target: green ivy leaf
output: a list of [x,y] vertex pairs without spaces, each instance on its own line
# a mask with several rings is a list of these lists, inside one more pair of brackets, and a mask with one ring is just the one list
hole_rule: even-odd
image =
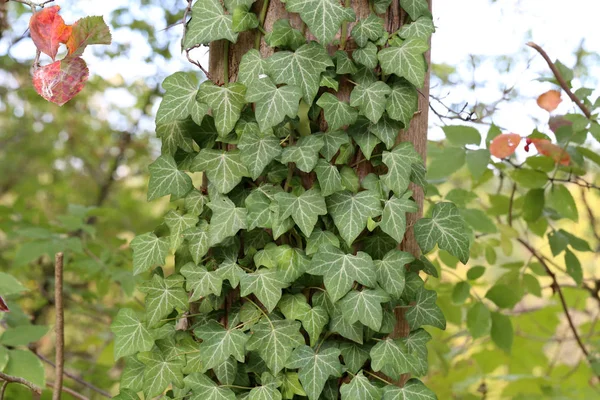
[[306,396],[306,393],[302,387],[299,380],[298,373],[294,372],[286,372],[283,376],[282,393],[283,399],[293,399],[295,395],[302,396]]
[[288,287],[290,284],[283,279],[284,275],[282,272],[268,269],[260,269],[251,274],[246,274],[240,277],[241,296],[247,296],[252,293],[259,299],[269,312],[273,311],[280,299],[282,295],[281,289]]
[[151,351],[138,353],[138,360],[145,364],[146,368],[144,374],[144,395],[150,398],[160,395],[170,384],[182,388],[184,385],[182,368],[185,366],[185,357],[174,357],[166,351],[156,348]]
[[156,114],[156,123],[157,127],[161,125],[183,119],[189,116],[196,101],[196,95],[198,87],[198,82],[194,75],[186,72],[176,72],[163,80],[162,87],[166,90]]
[[344,190],[344,188],[341,181],[341,177],[337,167],[329,163],[323,159],[319,159],[316,166],[314,170],[315,170],[319,184],[321,188],[321,192],[323,196],[328,196],[336,192]]
[[369,350],[365,346],[354,343],[346,342],[342,342],[339,346],[344,363],[344,364],[352,374],[356,374],[364,365],[366,361],[370,358]]
[[114,356],[117,361],[122,357],[134,354],[140,352],[148,351],[154,346],[154,341],[147,328],[138,318],[135,312],[130,309],[120,309],[116,317],[113,321],[110,328],[115,335],[114,350]]
[[241,160],[240,152],[237,150],[225,151],[210,149],[202,149],[194,159],[190,170],[197,172],[200,171],[205,172],[208,179],[214,186],[218,192],[224,194],[228,193],[241,182],[242,177],[249,175],[247,168]]
[[411,366],[411,371],[414,375],[423,376],[427,374],[428,368],[428,357],[427,344],[432,338],[430,334],[422,328],[412,331],[408,337],[403,339],[410,353],[413,357],[414,362]]
[[383,289],[394,298],[399,299],[404,291],[405,281],[405,265],[410,263],[415,259],[408,253],[394,249],[385,255],[382,260],[375,260],[374,264],[377,275],[377,280]]
[[434,392],[427,388],[422,382],[415,378],[414,378],[407,381],[403,387],[399,387],[390,385],[386,386],[383,390],[383,400],[437,400],[437,397]]
[[217,130],[220,137],[224,137],[232,131],[240,117],[242,109],[246,103],[245,99],[246,87],[240,83],[234,83],[222,86],[217,86],[210,81],[206,81],[200,85],[197,97],[198,101],[208,104],[212,110],[212,114],[214,118]]
[[192,181],[189,175],[184,172],[177,169],[177,165],[172,156],[166,155],[162,155],[149,165],[150,177],[148,188],[147,200],[150,201],[166,195],[171,195],[173,200],[184,197],[192,188]]
[[[329,163],[332,159],[340,149],[342,147],[351,145],[351,141],[348,135],[343,131],[327,131],[329,132],[314,134],[320,137],[324,140],[324,146],[321,148],[320,153],[324,158]],[[338,159],[340,158],[338,155]]]
[[139,398],[136,392],[132,390],[125,388],[121,388],[118,396],[112,398],[115,400],[139,400]]
[[376,331],[380,330],[383,318],[382,308],[380,303],[384,303],[391,300],[390,296],[383,289],[377,288],[375,289],[364,289],[360,291],[353,290],[348,293],[341,299],[339,304],[346,319],[351,324],[358,321]]
[[295,50],[306,43],[306,39],[300,31],[291,27],[288,19],[279,19],[274,23],[270,32],[265,35],[265,42],[271,47],[285,48]]
[[330,196],[326,199],[327,207],[329,212],[333,218],[335,224],[346,243],[350,246],[365,228],[369,218],[373,218],[379,216],[382,211],[381,203],[379,198],[376,193],[367,190],[354,194],[348,191],[337,192]]
[[198,266],[191,263],[187,263],[181,268],[180,273],[186,277],[186,289],[192,293],[189,299],[190,303],[196,301],[211,294],[218,296],[221,294],[223,280],[216,271],[209,271],[203,266]]
[[278,321],[268,321],[262,322],[254,326],[252,335],[246,345],[247,350],[255,350],[265,362],[268,368],[275,374],[282,370],[293,351],[296,347],[304,345],[304,338],[300,332],[300,322],[287,320],[280,320]]
[[435,27],[432,19],[428,16],[420,17],[411,23],[402,26],[399,32],[399,36],[404,39],[415,38],[426,40],[435,32]]
[[151,280],[146,282],[139,286],[139,290],[146,293],[146,313],[148,325],[151,327],[156,326],[160,321],[171,313],[175,309],[186,310],[188,307],[188,299],[187,294],[183,287],[184,280],[182,276],[177,274],[164,278],[155,274]]
[[330,298],[335,303],[350,291],[355,281],[367,286],[372,287],[376,286],[376,275],[372,259],[369,255],[363,252],[359,252],[355,255],[346,254],[339,249],[330,245],[323,245],[314,256],[307,272],[311,274],[324,276],[324,283]]
[[406,229],[406,213],[410,212],[412,213],[418,211],[418,206],[414,201],[406,198],[397,198],[396,196],[392,196],[389,200],[386,201],[383,210],[380,226],[382,230],[393,238],[399,243],[403,240]]
[[225,387],[221,387],[218,385],[211,379],[202,373],[196,372],[189,375],[184,378],[185,385],[191,389],[193,393],[193,397],[190,399],[197,400],[236,400],[235,393],[229,388]]
[[405,80],[398,80],[392,84],[390,93],[387,100],[385,108],[389,117],[402,123],[407,129],[411,120],[418,107],[418,93],[415,87]]
[[342,384],[340,391],[342,400],[380,400],[382,396],[381,390],[370,382],[364,375],[362,371],[354,376],[350,383]]
[[322,44],[327,45],[332,41],[339,30],[343,21],[353,22],[356,17],[354,11],[350,8],[342,7],[339,2],[332,0],[287,0],[286,5],[287,11],[300,14],[301,19],[306,23],[311,32]]
[[287,362],[287,368],[298,369],[298,376],[307,395],[310,400],[317,400],[322,392],[326,382],[331,377],[340,377],[342,373],[342,366],[339,360],[340,350],[336,348],[330,348],[324,349],[319,352],[315,352],[311,347],[304,345],[295,349]]
[[222,197],[210,202],[208,206],[213,212],[208,232],[209,236],[209,242],[210,246],[220,243],[225,239],[234,235],[241,229],[246,229],[247,227],[246,223],[247,211],[245,208],[234,207],[236,206],[228,197]]
[[334,131],[345,126],[353,124],[355,122],[358,115],[358,111],[350,106],[348,103],[341,101],[334,95],[330,93],[325,93],[318,99],[317,103],[324,111],[329,131]]
[[296,294],[284,294],[278,304],[278,306],[285,318],[291,320],[301,320],[311,308],[307,302],[306,298],[303,294],[300,293]]
[[195,226],[198,221],[198,217],[196,215],[188,214],[182,215],[171,209],[164,217],[165,223],[169,228],[170,232],[170,237],[171,249],[176,250],[180,246],[184,239],[183,232]]
[[400,5],[403,10],[407,12],[411,19],[411,20],[416,21],[420,17],[430,15],[429,9],[428,5],[427,0],[400,0]]
[[335,54],[336,64],[336,74],[340,75],[347,74],[355,74],[358,70],[353,62],[345,51],[338,50]]
[[312,346],[316,345],[317,341],[323,330],[329,321],[329,317],[327,312],[325,308],[320,306],[315,305],[302,316],[301,321],[304,328],[309,335],[311,347]]
[[169,237],[163,237],[159,238],[153,233],[146,233],[135,237],[131,242],[130,245],[133,251],[133,269],[134,275],[144,272],[154,266],[164,264],[164,262],[169,250]]
[[367,44],[369,40],[375,42],[383,35],[384,31],[384,20],[372,13],[366,18],[361,20],[353,27],[351,34],[355,41],[359,47],[363,47]]
[[410,180],[416,165],[423,165],[422,157],[416,151],[411,142],[402,142],[390,152],[384,150],[382,157],[383,162],[388,168],[388,173],[380,177],[387,187],[394,191],[397,197],[401,197],[405,193],[409,186]]
[[358,107],[362,115],[364,115],[373,123],[377,123],[383,114],[386,102],[386,97],[390,94],[391,90],[388,85],[381,81],[377,81],[368,85],[361,85],[355,86],[351,93],[350,100],[350,105]]
[[439,248],[447,251],[459,259],[465,265],[469,258],[469,253],[470,241],[466,227],[457,207],[453,203],[442,202],[434,206],[431,218],[422,218],[415,224],[414,229],[415,237],[423,252],[427,253],[437,244]]
[[209,244],[209,224],[205,221],[201,219],[199,226],[188,229],[183,234],[185,241],[187,241],[189,250],[195,263],[200,264],[203,258],[207,253],[210,247]]
[[259,22],[256,14],[249,12],[248,8],[244,6],[234,8],[232,15],[232,28],[234,32],[241,32],[251,30],[257,28],[259,24]]
[[374,371],[381,371],[388,376],[395,380],[399,379],[401,374],[410,372],[415,361],[413,356],[409,354],[409,351],[407,347],[402,341],[397,339],[388,338],[377,342],[370,351],[371,361],[371,365]]
[[137,360],[136,356],[129,356],[125,358],[125,366],[122,372],[121,377],[120,384],[120,388],[127,388],[137,393],[143,390],[143,376],[145,368],[144,364]]
[[302,96],[302,91],[300,87],[291,85],[283,86],[278,88],[268,77],[262,77],[259,79],[255,79],[250,85],[245,96],[247,101],[256,103],[255,115],[260,127],[263,132],[282,122],[286,116],[293,118],[297,115],[300,99]]
[[187,152],[191,152],[194,151],[192,135],[197,125],[189,118],[187,119],[180,119],[164,123],[156,126],[156,135],[161,138],[162,145],[161,150],[162,154],[174,156],[179,148]]
[[190,48],[200,44],[208,44],[214,41],[225,39],[235,43],[237,40],[238,34],[232,30],[232,16],[225,14],[224,10],[219,0],[202,0],[195,2],[192,8],[192,18],[188,24],[187,32],[185,36],[184,45],[185,48]]
[[238,81],[248,88],[252,86],[254,82],[258,80],[260,76],[266,74],[267,69],[266,60],[262,59],[259,52],[254,49],[252,49],[244,54],[239,65],[238,77]]
[[250,391],[248,396],[248,400],[282,400],[282,395],[277,389],[276,384],[267,384],[261,386],[255,387]]
[[324,146],[324,141],[322,137],[315,135],[301,137],[295,145],[289,146],[284,149],[281,156],[281,161],[284,163],[294,162],[301,171],[308,173],[314,169],[318,161],[320,149]]
[[325,200],[318,189],[311,189],[298,196],[291,193],[282,192],[275,195],[275,198],[279,204],[280,218],[288,218],[290,215],[306,237],[310,236],[314,227],[318,220],[318,215],[326,215],[327,212]]
[[436,305],[437,293],[434,291],[428,290],[422,287],[418,291],[415,300],[416,304],[410,308],[406,314],[406,317],[410,327],[414,330],[424,325],[430,325],[438,328],[444,330],[446,326],[446,321],[441,309]]
[[365,66],[366,68],[373,69],[377,67],[378,63],[377,52],[378,50],[376,45],[370,42],[368,42],[365,47],[362,47],[355,50],[354,51],[352,56],[357,64]]
[[245,273],[241,267],[233,261],[229,260],[220,264],[218,268],[215,272],[220,278],[224,280],[228,280],[232,288],[236,288],[239,283],[240,277],[244,275]]
[[315,228],[310,236],[307,240],[306,249],[306,254],[311,255],[317,252],[319,248],[325,245],[331,245],[335,247],[339,248],[340,244],[339,240],[335,234],[329,231],[323,231],[319,228]]
[[409,38],[403,42],[400,46],[393,46],[385,48],[379,51],[378,57],[382,70],[385,74],[394,74],[399,77],[403,77],[418,88],[423,87],[425,73],[427,68],[423,54],[430,48],[426,41],[416,38]]
[[341,336],[357,343],[362,344],[363,342],[363,325],[358,322],[353,323],[349,323],[345,318],[340,307],[336,306],[332,315],[331,320],[330,327],[330,331],[337,333]]
[[256,180],[262,173],[264,169],[270,162],[281,154],[282,149],[277,138],[270,132],[260,132],[257,124],[249,124],[244,130],[237,147],[240,149],[241,161],[247,168],[253,180]]
[[232,355],[237,361],[244,362],[246,353],[245,346],[249,338],[241,330],[235,329],[226,329],[216,321],[211,321],[206,324],[199,327],[194,330],[194,334],[202,340],[199,348],[202,361],[206,369],[212,369],[225,361]]

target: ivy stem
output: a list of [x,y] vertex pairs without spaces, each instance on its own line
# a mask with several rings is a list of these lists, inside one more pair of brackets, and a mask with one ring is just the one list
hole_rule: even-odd
[[233,388],[245,390],[251,390],[254,388],[252,387],[248,387],[236,385],[220,385],[220,387],[229,388]]
[[248,301],[258,309],[268,321],[272,329],[274,330],[274,327],[272,322],[268,316],[260,306],[258,305],[248,297],[246,297],[244,298]]
[[[339,48],[340,50],[344,50],[346,45],[348,32],[348,21],[343,21],[341,31],[340,40],[340,44]],[[350,7],[351,3],[351,1],[349,0],[345,0],[344,5],[346,8]]]
[[258,50],[260,49],[261,40],[262,36],[266,34],[266,32],[264,29],[264,24],[269,5],[269,0],[263,0],[263,2],[261,10],[259,16],[259,25],[258,27],[259,33],[257,33],[255,40],[255,49]]
[[363,371],[372,377],[373,377],[381,381],[382,382],[386,383],[388,385],[394,385],[393,383],[386,380],[367,370],[363,369]]
[[223,52],[223,77],[224,85],[227,85],[229,82],[229,41],[225,40]]

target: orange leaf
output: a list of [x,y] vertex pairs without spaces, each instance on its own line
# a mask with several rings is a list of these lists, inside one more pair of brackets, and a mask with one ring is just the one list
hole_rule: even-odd
[[533,139],[527,139],[527,143],[530,143],[534,145],[539,153],[545,156],[552,158],[556,163],[560,163],[562,165],[569,165],[570,161],[570,157],[568,153],[562,148],[552,143],[548,139],[535,138]]
[[538,97],[537,102],[538,106],[547,111],[550,112],[556,109],[561,102],[562,101],[561,96],[559,91],[553,90],[549,90]]
[[87,45],[98,44],[111,44],[111,36],[109,28],[104,21],[102,17],[98,16],[89,16],[81,19],[75,22],[72,27],[72,34],[66,44],[67,46],[69,55],[79,56],[82,55],[84,50]]
[[72,29],[71,25],[65,25],[63,18],[58,13],[61,6],[52,6],[43,9],[32,16],[29,25],[31,37],[38,50],[48,55],[54,60],[56,56],[60,43],[66,43],[71,35]]
[[61,106],[71,99],[82,90],[88,78],[88,69],[84,60],[80,57],[70,58],[50,64],[36,69],[33,76],[33,83],[36,90],[45,99]]
[[494,138],[490,144],[489,148],[491,155],[492,155],[498,158],[504,158],[508,157],[514,153],[519,144],[521,140],[520,135],[513,133],[508,134],[502,134]]

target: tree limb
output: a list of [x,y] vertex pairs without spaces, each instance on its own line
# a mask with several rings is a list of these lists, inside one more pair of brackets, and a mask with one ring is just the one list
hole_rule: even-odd
[[56,365],[55,374],[55,382],[52,400],[60,400],[63,382],[64,364],[64,316],[63,293],[63,277],[64,255],[61,251],[55,255],[55,304],[56,324],[55,328],[56,332],[56,340],[55,361]]
[[3,391],[5,388],[7,383],[18,383],[22,385],[26,386],[35,394],[40,395],[42,391],[40,387],[29,381],[23,378],[14,376],[8,375],[0,371],[0,379],[6,382],[3,386]]
[[[62,392],[66,393],[75,398],[81,400],[89,400],[89,398],[67,387],[61,387],[61,391],[58,391],[59,395]],[[56,392],[56,383],[48,382],[47,381],[46,386],[49,388],[54,390],[53,395],[53,397],[56,396],[57,390]]]

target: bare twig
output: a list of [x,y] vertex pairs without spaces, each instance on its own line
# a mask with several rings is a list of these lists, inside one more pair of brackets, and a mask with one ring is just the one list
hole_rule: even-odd
[[18,383],[22,385],[26,386],[35,394],[40,395],[42,391],[42,389],[38,386],[31,382],[23,378],[14,376],[8,375],[2,372],[0,372],[0,379],[6,382],[7,383]]
[[204,74],[208,80],[212,80],[210,75],[208,71],[201,65],[199,61],[193,60],[190,56],[190,51],[196,48],[198,48],[202,46],[203,45],[199,44],[187,49],[185,49],[186,57],[190,63],[197,66]]
[[581,193],[582,201],[586,209],[588,214],[589,220],[593,234],[597,240],[599,243],[600,241],[600,232],[598,232],[596,227],[597,223],[595,215],[589,202],[586,195],[586,190],[582,186],[581,191]]
[[[69,394],[71,396],[80,400],[89,400],[89,398],[67,387],[63,387],[61,388],[62,392]],[[56,385],[51,382],[47,382],[46,385],[47,387],[52,389],[54,390],[53,395],[54,396],[56,395],[56,391],[55,386]]]
[[507,218],[508,220],[508,224],[511,228],[512,227],[513,223],[513,210],[514,198],[517,186],[515,182],[512,187],[511,196],[510,195],[508,214]]
[[572,101],[576,104],[588,119],[591,119],[592,117],[590,110],[585,106],[579,98],[572,92],[564,78],[558,69],[552,61],[548,55],[540,46],[533,42],[528,42],[527,46],[531,47],[534,49],[544,58],[560,86],[567,94]]
[[63,294],[63,277],[64,255],[61,251],[55,255],[55,286],[56,330],[56,350],[55,361],[56,365],[55,376],[55,383],[53,395],[53,400],[60,400],[61,396],[61,391],[63,383],[64,361],[64,317]]
[[5,391],[9,383],[8,381],[5,381],[0,388],[0,400],[4,400]]

